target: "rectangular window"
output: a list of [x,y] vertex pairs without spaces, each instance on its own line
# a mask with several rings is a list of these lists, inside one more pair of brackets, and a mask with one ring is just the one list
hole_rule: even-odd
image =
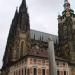
[[42,75],[45,75],[45,69],[42,69]]
[[26,67],[25,69],[25,75],[26,75]]
[[64,71],[64,75],[66,75],[66,71]]
[[57,75],[59,75],[59,71],[57,71]]
[[23,75],[23,68],[22,70],[22,75]]
[[34,75],[37,75],[37,70],[38,69],[34,68],[34,73],[33,71]]

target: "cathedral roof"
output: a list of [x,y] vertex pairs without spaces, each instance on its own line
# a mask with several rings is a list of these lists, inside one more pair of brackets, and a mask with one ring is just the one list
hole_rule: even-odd
[[52,37],[52,38],[55,44],[57,40],[58,42],[58,36],[56,35],[51,34],[39,31],[33,30],[30,31],[31,39],[34,39],[34,34],[35,36],[35,40],[39,40],[41,36],[42,39],[43,37],[43,41],[48,42],[48,38]]

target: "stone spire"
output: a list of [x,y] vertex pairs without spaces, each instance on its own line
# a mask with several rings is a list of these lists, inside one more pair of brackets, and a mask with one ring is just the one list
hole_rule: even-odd
[[16,16],[18,15],[18,7],[16,7],[15,17]]
[[22,0],[21,7],[20,5],[19,11],[22,12],[27,12],[26,1],[27,0]]
[[30,31],[29,16],[29,15],[27,11],[26,0],[22,0],[22,2],[19,9],[19,22],[18,20],[19,24],[19,28],[23,31]]
[[19,14],[17,6],[16,9],[14,17],[12,21],[13,22],[17,20],[18,20],[18,16]]

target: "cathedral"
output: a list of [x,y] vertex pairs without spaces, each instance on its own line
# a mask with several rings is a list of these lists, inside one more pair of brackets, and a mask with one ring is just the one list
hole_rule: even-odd
[[75,15],[73,10],[71,9],[70,4],[67,0],[64,1],[64,12],[63,10],[62,15],[58,15],[58,36],[42,32],[30,29],[29,15],[27,11],[26,0],[22,0],[22,2],[19,8],[19,11],[17,8],[14,17],[12,21],[11,26],[10,28],[8,37],[7,42],[3,59],[3,65],[1,69],[1,75],[49,75],[49,67],[48,50],[48,38],[51,36],[54,43],[55,58],[57,71],[57,75],[75,75],[75,44]]

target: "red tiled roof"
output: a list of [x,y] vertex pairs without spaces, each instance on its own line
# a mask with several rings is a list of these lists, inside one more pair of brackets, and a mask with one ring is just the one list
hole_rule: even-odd
[[48,57],[48,53],[47,50],[42,50],[32,49],[28,51],[29,56],[30,55],[43,57]]
[[[39,57],[49,58],[48,57],[48,50],[42,50],[36,49],[32,49],[28,51],[28,55]],[[55,56],[56,60],[65,61],[69,62],[68,61],[67,59],[63,59],[62,57]]]

